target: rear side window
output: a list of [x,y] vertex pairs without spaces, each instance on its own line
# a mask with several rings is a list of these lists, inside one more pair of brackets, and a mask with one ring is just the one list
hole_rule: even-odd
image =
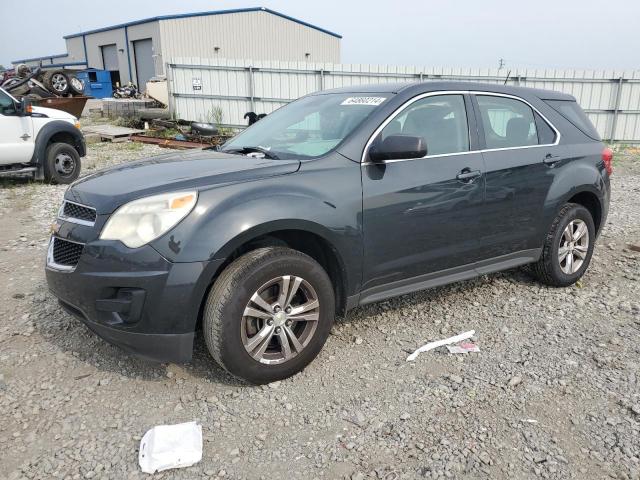
[[484,130],[486,148],[490,149],[499,148],[507,148],[529,146],[538,144],[538,133],[533,110],[525,103],[515,99],[495,96],[476,95],[477,101],[480,109]]
[[595,140],[601,140],[600,135],[579,105],[575,101],[557,100],[544,100],[544,101],[566,119],[580,130],[586,135]]

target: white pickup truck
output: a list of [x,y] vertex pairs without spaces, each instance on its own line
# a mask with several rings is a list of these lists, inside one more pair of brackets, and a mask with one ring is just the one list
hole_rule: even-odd
[[86,146],[84,138],[79,128],[78,120],[73,116],[61,110],[32,106],[26,100],[18,101],[0,87],[0,176],[18,174],[32,173],[35,179],[44,180],[50,183],[68,184],[78,178],[81,168],[80,158],[86,155]]

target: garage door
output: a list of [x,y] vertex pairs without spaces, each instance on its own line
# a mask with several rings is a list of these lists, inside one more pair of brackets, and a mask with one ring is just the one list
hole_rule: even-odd
[[103,66],[104,70],[113,71],[118,71],[119,69],[118,54],[116,44],[111,44],[109,45],[105,45],[101,47],[103,62]]
[[151,77],[155,76],[155,68],[154,64],[152,39],[137,40],[133,42],[135,59],[137,83],[140,91],[146,91],[146,83]]

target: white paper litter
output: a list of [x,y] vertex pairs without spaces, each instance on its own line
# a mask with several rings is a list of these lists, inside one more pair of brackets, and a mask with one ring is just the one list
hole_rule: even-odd
[[479,346],[473,343],[469,342],[463,342],[457,345],[447,345],[446,347],[449,353],[456,354],[478,353],[480,350]]
[[147,431],[141,440],[139,452],[139,465],[144,473],[153,473],[173,468],[186,467],[193,465],[202,459],[202,427],[194,421],[175,425],[163,425],[157,426]]
[[538,421],[534,419],[527,418],[525,419],[521,419],[522,422],[526,423],[537,424],[538,422]]
[[422,353],[442,346],[457,343],[470,338],[475,334],[475,329],[446,339],[445,339],[428,343],[419,348],[407,357],[406,362],[414,361],[420,353]]

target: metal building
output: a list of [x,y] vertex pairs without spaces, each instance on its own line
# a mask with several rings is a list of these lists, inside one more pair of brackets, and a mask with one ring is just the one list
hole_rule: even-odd
[[113,83],[125,84],[131,80],[142,89],[150,77],[164,74],[165,64],[175,57],[225,58],[236,59],[327,62],[340,63],[340,35],[264,7],[259,7],[154,17],[65,36],[67,53],[12,61],[14,65],[22,62],[32,66],[62,66],[110,70]]

